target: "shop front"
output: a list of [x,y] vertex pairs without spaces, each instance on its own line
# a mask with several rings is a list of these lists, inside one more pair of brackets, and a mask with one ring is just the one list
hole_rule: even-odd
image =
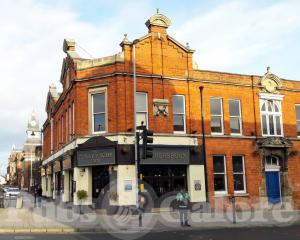
[[[76,151],[76,160],[74,170],[74,177],[75,187],[74,191],[82,190],[86,191],[88,195],[88,199],[85,204],[92,205],[97,208],[102,208],[104,198],[107,198],[109,192],[114,191],[110,186],[110,182],[115,181],[115,168],[117,168],[116,163],[116,145],[114,142],[110,141],[103,137],[95,137],[90,139],[84,143],[79,145]],[[75,195],[74,200],[75,205],[77,205],[78,201],[77,197]]]
[[151,158],[141,160],[140,172],[144,183],[144,194],[146,197],[150,197],[153,202],[155,208],[174,208],[176,194],[182,190],[188,191],[191,197],[191,202],[197,203],[206,201],[205,192],[205,181],[204,170],[201,147],[157,145],[153,145],[153,157]]

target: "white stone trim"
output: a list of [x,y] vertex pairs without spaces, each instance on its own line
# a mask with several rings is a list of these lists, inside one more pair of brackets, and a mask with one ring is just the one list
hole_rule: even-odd
[[267,93],[259,93],[259,97],[260,99],[271,100],[275,100],[282,101],[284,96],[284,95],[273,94]]

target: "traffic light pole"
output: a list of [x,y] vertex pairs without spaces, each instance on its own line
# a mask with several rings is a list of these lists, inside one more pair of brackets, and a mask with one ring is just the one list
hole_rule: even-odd
[[140,154],[140,148],[139,144],[140,140],[140,133],[138,132],[136,132],[136,146],[137,160],[136,164],[137,174],[137,198],[138,196],[137,203],[137,209],[139,216],[138,218],[139,222],[139,227],[142,227],[142,210],[140,206],[140,186],[139,182],[140,170],[140,159],[141,161]]

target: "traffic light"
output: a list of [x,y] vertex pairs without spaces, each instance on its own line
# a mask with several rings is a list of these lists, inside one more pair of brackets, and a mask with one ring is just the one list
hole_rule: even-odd
[[153,147],[150,145],[148,145],[153,143],[153,131],[145,129],[144,129],[142,134],[143,142],[143,147],[142,158],[144,159],[148,158],[152,158],[153,154]]

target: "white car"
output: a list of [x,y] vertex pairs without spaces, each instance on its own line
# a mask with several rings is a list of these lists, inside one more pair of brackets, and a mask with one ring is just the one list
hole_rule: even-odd
[[5,193],[5,197],[8,198],[12,197],[16,197],[20,194],[20,190],[17,188],[7,188]]

